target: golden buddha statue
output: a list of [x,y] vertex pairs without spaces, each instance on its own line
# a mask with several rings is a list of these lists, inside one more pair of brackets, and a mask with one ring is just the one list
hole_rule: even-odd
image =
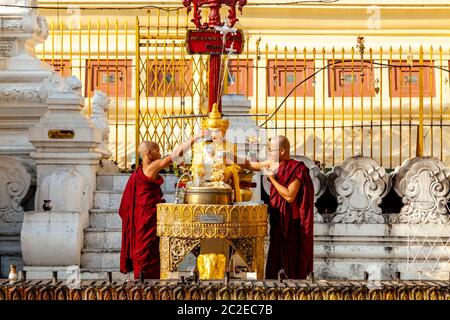
[[202,130],[209,130],[209,136],[202,141],[196,142],[192,149],[193,154],[191,170],[192,180],[187,189],[186,194],[186,199],[188,203],[204,204],[228,204],[232,202],[241,202],[242,200],[239,182],[239,175],[241,168],[232,161],[227,161],[227,155],[236,154],[236,145],[230,143],[225,140],[225,136],[230,122],[226,119],[223,119],[221,114],[218,110],[217,104],[214,104],[212,110],[202,122]]

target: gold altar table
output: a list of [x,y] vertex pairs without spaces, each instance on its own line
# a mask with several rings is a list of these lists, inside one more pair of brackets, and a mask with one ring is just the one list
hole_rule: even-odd
[[170,272],[176,271],[178,265],[189,252],[198,253],[200,249],[201,240],[215,238],[226,240],[229,244],[244,261],[251,272],[256,272],[257,279],[264,279],[264,240],[267,234],[267,205],[260,204],[211,205],[207,204],[202,205],[186,204],[162,203],[157,205],[157,234],[160,238],[160,260],[161,264],[160,275],[161,279],[167,279]]

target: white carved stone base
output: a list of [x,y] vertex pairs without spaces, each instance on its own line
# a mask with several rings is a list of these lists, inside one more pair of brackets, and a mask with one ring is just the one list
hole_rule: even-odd
[[7,277],[9,272],[9,264],[13,263],[20,267],[22,263],[20,245],[20,232],[23,219],[24,206],[24,202],[28,199],[32,197],[34,188],[36,183],[35,173],[31,165],[23,159],[11,157],[0,157],[0,269],[0,277]]
[[416,224],[425,223],[429,223],[446,224],[450,222],[450,216],[447,207],[450,197],[450,169],[446,168],[444,163],[437,159],[429,157],[416,157],[405,161],[399,168],[398,166],[393,174],[393,185],[396,192],[402,199],[404,204],[399,216],[399,222]]
[[[81,95],[81,83],[74,77],[63,79],[53,74],[45,83],[49,95],[47,102],[49,111],[43,115],[39,123],[29,130],[29,139],[37,151],[30,154],[36,162],[37,168],[37,187],[35,211],[25,213],[21,236],[21,244],[24,263],[25,267],[48,267],[49,271],[55,266],[60,267],[76,265],[80,265],[82,248],[84,243],[84,229],[89,225],[89,211],[93,206],[94,192],[96,188],[96,173],[101,154],[96,151],[101,139],[100,133],[86,116],[82,112],[84,100]],[[43,212],[43,200],[50,200],[52,207],[50,211]]]
[[[342,279],[363,280],[365,270],[369,275],[369,279],[378,280],[386,280],[393,279],[397,271],[401,272],[401,279],[421,279],[448,280],[450,269],[449,259],[450,255],[450,248],[446,242],[450,233],[450,225],[434,225],[423,226],[419,229],[412,230],[408,224],[315,224],[314,228],[315,238],[314,248],[315,252],[314,271],[317,279]],[[438,241],[434,245],[430,235],[443,238],[443,242]]]
[[345,160],[341,165],[334,167],[332,171],[327,174],[327,181],[331,192],[337,199],[338,205],[335,216],[332,221],[336,223],[384,223],[384,219],[381,208],[379,206],[383,198],[388,192],[390,188],[390,179],[384,168],[380,167],[376,161],[367,157],[353,157]]
[[83,244],[83,233],[84,225],[83,221],[87,220],[88,212],[57,212],[53,211],[43,212],[34,212],[25,212],[21,236],[21,245],[24,262],[26,266],[68,266],[80,264],[81,251]]
[[[31,152],[35,150],[28,140],[28,129],[37,123],[42,115],[47,111],[46,98],[45,93],[42,87],[44,79],[51,74],[52,68],[35,57],[34,48],[37,44],[44,41],[48,35],[48,28],[45,18],[37,15],[37,9],[14,7],[4,7],[0,8],[0,155],[21,157],[29,159]],[[1,4],[22,5],[36,5],[37,1],[25,0],[21,1],[3,0]]]

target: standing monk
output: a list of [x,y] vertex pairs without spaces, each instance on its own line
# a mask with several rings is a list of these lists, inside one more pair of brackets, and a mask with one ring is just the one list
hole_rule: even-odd
[[289,279],[305,279],[309,273],[313,271],[313,245],[314,207],[314,188],[309,174],[309,170],[304,163],[290,158],[290,142],[285,136],[277,136],[270,140],[269,151],[270,159],[264,162],[246,162],[243,166],[253,170],[262,170],[271,183],[269,212],[270,216],[270,242],[266,268],[266,279],[276,279],[280,270],[283,268]]
[[156,205],[165,201],[160,187],[164,181],[159,172],[170,164],[175,158],[179,157],[191,147],[196,139],[204,135],[205,131],[201,131],[188,141],[184,143],[173,151],[171,155],[161,159],[159,147],[155,142],[149,141],[142,141],[137,149],[142,160],[142,164],[130,177],[125,188],[119,210],[119,214],[122,220],[122,243],[120,259],[120,272],[127,273],[134,270],[134,278],[137,279],[142,275],[143,278],[154,279],[160,279],[160,274],[159,239],[156,235],[157,210]]

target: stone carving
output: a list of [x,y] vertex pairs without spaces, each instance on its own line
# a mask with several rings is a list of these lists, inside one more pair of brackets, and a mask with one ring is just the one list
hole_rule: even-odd
[[81,89],[82,85],[79,79],[74,76],[70,76],[66,78],[61,77],[60,75],[55,72],[51,72],[53,73],[45,80],[42,86],[39,90],[39,95],[41,99],[45,101],[49,97],[53,94],[58,93],[73,93],[80,97],[82,97]]
[[0,222],[3,223],[14,222],[16,216],[22,214],[24,211],[22,204],[29,194],[30,186],[35,184],[35,179],[34,174],[30,166],[28,166],[26,162],[20,159],[12,157],[0,157]]
[[102,153],[104,159],[111,157],[111,153],[108,149],[109,143],[109,135],[110,129],[109,129],[107,112],[109,108],[110,99],[105,93],[97,89],[94,94],[93,100],[92,111],[92,121],[96,127],[100,130],[102,137],[102,142],[97,149]]
[[[48,36],[48,25],[45,17],[39,16],[36,9],[31,8],[9,7],[5,11],[0,13],[0,29],[2,33],[1,37],[3,41],[8,41],[11,46],[10,50],[0,49],[0,56],[7,57],[20,55],[28,47],[34,48],[39,43],[44,41]],[[5,0],[4,4],[26,6],[35,1],[24,1],[24,3],[17,3]],[[12,51],[12,47],[17,48]]]
[[383,197],[387,194],[390,188],[390,177],[386,173],[384,168],[380,167],[376,161],[367,157],[357,156],[345,160],[341,165],[335,167],[327,176],[327,180],[330,190],[337,198],[338,206],[332,222],[337,223],[384,223],[386,219],[381,215],[382,211],[378,206],[381,202]]
[[45,101],[49,95],[50,96],[53,93],[57,92],[59,86],[61,82],[62,77],[58,74],[56,72],[52,72],[49,77],[45,79],[41,88],[40,89],[40,94],[41,98]]
[[48,36],[49,30],[47,21],[45,17],[41,16],[37,16],[36,19],[36,34],[40,37],[44,39],[46,39]]
[[11,57],[12,55],[12,50],[14,46],[15,41],[12,39],[8,39],[2,38],[4,39],[0,39],[0,57]]
[[12,88],[10,86],[6,87],[0,87],[0,102],[5,103],[21,103],[25,102],[40,103],[46,102],[42,95],[41,89],[39,87],[31,88],[33,87],[27,88]]
[[35,6],[37,5],[37,1],[35,0],[4,0],[3,3],[13,5],[28,6],[26,5]]
[[62,92],[67,93],[72,93],[72,92],[77,94],[81,97],[82,96],[81,94],[82,84],[78,78],[74,76],[70,76],[66,78],[64,78],[62,85]]
[[441,224],[448,223],[450,219],[449,213],[446,205],[450,198],[450,185],[449,181],[450,173],[450,169],[445,167],[445,164],[439,160],[431,157],[416,157],[405,161],[401,166],[397,167],[393,173],[393,185],[396,192],[402,199],[404,205],[398,218],[400,223],[410,223],[414,224],[425,223],[430,223]]
[[18,31],[22,29],[23,27],[23,23],[21,20],[14,18],[15,19],[5,18],[0,18],[0,28],[5,31]]

